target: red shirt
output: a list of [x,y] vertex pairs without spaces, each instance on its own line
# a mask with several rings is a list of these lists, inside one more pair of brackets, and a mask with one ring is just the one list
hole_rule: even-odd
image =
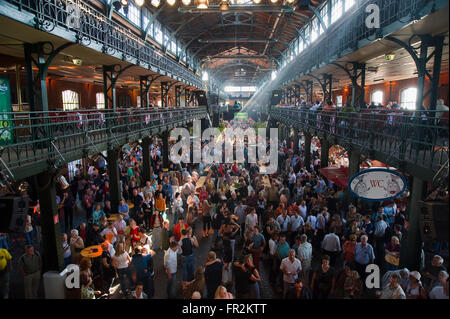
[[[181,237],[181,230],[183,229],[180,229],[180,225],[179,223],[175,225],[173,230],[175,239],[177,241],[179,241]],[[184,229],[187,229],[189,226],[185,221],[184,226],[183,230]]]

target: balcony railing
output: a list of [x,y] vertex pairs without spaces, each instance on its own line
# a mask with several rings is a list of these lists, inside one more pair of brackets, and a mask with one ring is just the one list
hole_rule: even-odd
[[103,52],[111,55],[119,53],[121,58],[128,61],[136,58],[137,63],[142,62],[157,69],[157,72],[166,71],[179,78],[186,83],[200,88],[202,84],[200,77],[167,56],[154,49],[150,43],[145,41],[137,35],[132,33],[130,30],[109,19],[85,1],[81,0],[8,0],[6,1],[14,5],[21,11],[29,12],[35,15],[35,27],[48,32],[52,32],[57,27],[61,28],[67,31],[75,32],[78,43],[88,47],[94,44],[100,45]]
[[358,112],[324,111],[313,111],[306,109],[299,109],[292,107],[272,107],[270,111],[271,118],[286,124],[301,128],[307,128],[315,134],[320,133],[338,138],[339,143],[353,144],[366,151],[376,151],[386,154],[386,158],[398,163],[404,162],[413,164],[431,171],[435,172],[448,161],[449,133],[448,111],[421,111],[389,110],[385,109],[375,110],[371,109]]
[[[72,160],[81,158],[80,155],[95,154],[106,150],[111,147],[119,147],[126,143],[136,141],[142,137],[160,132],[176,125],[182,125],[193,120],[207,117],[206,106],[192,108],[181,108],[165,110],[154,110],[143,108],[108,110],[83,110],[71,112],[58,111],[40,112],[1,112],[0,136],[2,165],[1,170],[6,169],[11,177],[17,180],[38,173],[52,166],[57,167]],[[26,173],[21,170],[25,167],[30,167],[40,162],[40,169],[30,169]]]

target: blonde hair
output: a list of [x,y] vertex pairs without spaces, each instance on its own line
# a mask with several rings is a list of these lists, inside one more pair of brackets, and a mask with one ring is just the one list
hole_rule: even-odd
[[221,299],[221,295],[220,294],[222,290],[225,290],[227,293],[227,289],[224,286],[220,285],[219,285],[215,292],[214,299]]

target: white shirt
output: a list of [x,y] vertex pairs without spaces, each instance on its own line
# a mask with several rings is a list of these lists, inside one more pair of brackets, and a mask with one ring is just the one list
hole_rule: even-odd
[[291,184],[295,184],[296,182],[296,176],[294,172],[293,172],[289,174],[289,183]]
[[177,251],[173,251],[170,247],[165,253],[164,258],[164,266],[169,269],[170,273],[172,274],[177,272],[177,254],[179,254],[182,252],[178,250]]
[[274,255],[276,254],[277,244],[273,239],[270,239],[269,242],[269,251],[270,255]]
[[118,266],[116,267],[119,269],[123,269],[128,267],[128,257],[129,257],[128,253],[125,252],[118,256],[113,255],[112,258],[113,259],[116,261]]
[[63,253],[63,258],[67,258],[71,256],[71,252],[70,248],[64,251],[65,248],[69,247],[69,244],[67,240],[66,242],[62,243]]
[[285,271],[291,273],[290,275],[283,274],[283,280],[288,283],[294,283],[295,281],[298,277],[298,272],[302,270],[301,262],[296,257],[292,263],[289,259],[289,257],[287,257],[282,260],[280,267],[280,269]]
[[442,286],[435,286],[431,291],[429,294],[430,299],[449,299],[449,296],[444,294],[444,287]]
[[115,243],[117,239],[116,238],[118,235],[116,228],[114,226],[111,230],[109,227],[105,228],[100,234],[102,237],[106,238],[106,235],[109,233],[113,233],[114,237],[112,237],[111,245]]
[[290,218],[291,226],[291,230],[294,231],[298,231],[299,227],[304,225],[304,220],[299,214],[297,217],[294,215],[293,214]]
[[316,225],[317,217],[313,215],[311,215],[307,217],[307,222],[310,222],[312,226],[313,231],[314,230],[316,229]]
[[305,241],[307,242],[300,244],[300,245],[297,250],[298,250],[298,257],[302,259],[300,260],[308,260],[312,259],[312,246],[309,242]]
[[342,251],[341,250],[340,241],[338,236],[336,234],[332,233],[326,235],[325,236],[322,243],[322,248],[327,251],[334,252]]
[[258,221],[258,215],[256,214],[248,214],[246,218],[245,225],[246,223],[246,229],[251,229],[255,226],[257,225]]
[[308,218],[307,217],[307,206],[301,206],[300,204],[299,208],[300,210],[300,214],[303,218],[304,219]]
[[290,218],[287,214],[285,218],[281,215],[277,217],[276,221],[280,224],[281,230],[282,232],[286,232],[288,230],[288,226],[290,222]]

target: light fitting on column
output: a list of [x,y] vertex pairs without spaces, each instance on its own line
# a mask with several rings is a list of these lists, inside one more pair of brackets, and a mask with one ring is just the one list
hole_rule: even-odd
[[122,0],[120,1],[122,5],[123,6],[127,6],[128,5],[128,1],[126,0]]
[[167,3],[171,6],[173,6],[175,4],[176,0],[167,0]]
[[269,0],[273,3],[277,3],[278,0]]
[[253,3],[256,4],[260,4],[261,2],[261,0],[253,0]]
[[287,0],[288,5],[289,4],[292,4],[296,1],[294,0]]
[[187,6],[191,3],[191,0],[182,0],[182,3]]
[[142,7],[144,5],[145,1],[146,0],[134,0],[135,3],[138,7]]

